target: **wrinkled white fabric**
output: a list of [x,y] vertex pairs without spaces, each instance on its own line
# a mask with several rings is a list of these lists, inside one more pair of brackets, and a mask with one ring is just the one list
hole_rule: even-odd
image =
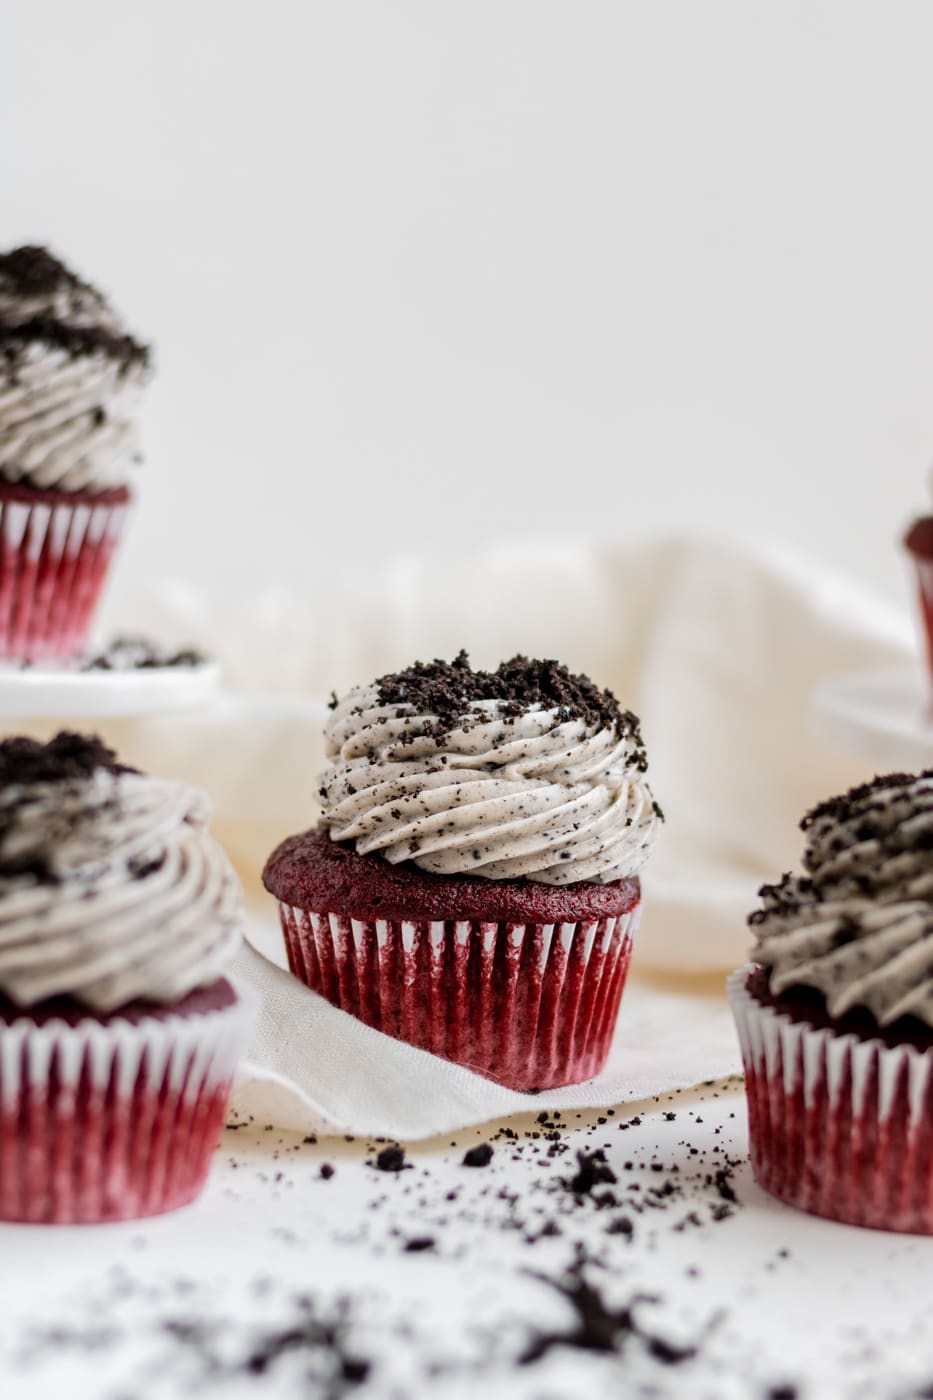
[[[597,1080],[531,1095],[504,1088],[466,1069],[373,1031],[310,991],[249,943],[244,945],[233,971],[262,994],[263,1009],[247,1062],[240,1070],[233,1102],[235,1116],[303,1132],[368,1134],[413,1140],[519,1113],[539,1113],[544,1107],[565,1109],[638,1103],[653,1096],[740,1072],[740,1058],[730,1012],[719,994],[688,994],[637,981],[628,986],[609,1062]],[[249,935],[253,943],[280,957],[280,942],[272,928],[255,922]]]
[[[634,967],[678,975],[676,1002],[653,999],[635,980],[626,991],[613,1064],[627,1068],[565,1093],[579,1104],[621,1101],[630,1082],[640,1096],[705,1080],[739,1064],[712,1035],[705,999],[685,995],[693,976],[717,976],[747,960],[747,921],[759,886],[795,864],[801,845],[797,822],[814,803],[872,775],[867,766],[835,752],[809,728],[813,687],[842,672],[908,662],[915,656],[911,620],[815,565],[700,538],[668,538],[624,550],[585,545],[517,545],[456,559],[409,559],[368,573],[362,564],[306,599],[261,597],[251,611],[231,619],[181,595],[154,600],[151,612],[115,617],[136,630],[154,624],[165,640],[198,644],[218,656],[235,691],[200,712],[105,724],[104,733],[130,763],[207,788],[215,808],[214,827],[256,900],[262,863],[280,839],[315,823],[328,695],[423,659],[469,651],[474,664],[490,667],[516,652],[555,657],[595,678],[641,717],[653,788],[662,799],[667,823],[643,878],[644,910]],[[369,1031],[247,952],[244,972],[267,996],[253,1055],[263,1074],[289,1076],[292,1087],[244,1087],[251,1112],[287,1116],[313,1110],[332,1126],[400,1135],[438,1131],[508,1111],[506,1091]],[[636,1079],[633,1054],[616,1059],[629,1034],[648,1051]],[[733,1044],[723,1001],[723,1035]]]

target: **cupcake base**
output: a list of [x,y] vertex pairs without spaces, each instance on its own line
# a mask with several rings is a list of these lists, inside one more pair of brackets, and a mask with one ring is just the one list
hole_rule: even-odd
[[32,489],[18,484],[0,482],[0,658],[32,661],[65,658],[78,654],[86,643],[97,602],[110,567],[131,495],[126,486],[100,492],[71,492]]
[[526,882],[507,883],[427,875],[411,866],[392,867],[378,857],[363,856],[332,842],[324,830],[285,842],[265,869],[266,885],[277,897],[291,971],[313,990],[376,1029],[455,1062],[511,1088],[530,1091],[583,1081],[598,1073],[608,1056],[640,912],[639,881],[555,888]]
[[918,1234],[933,1234],[933,1045],[928,1048],[810,1023],[759,999],[753,992],[756,967],[745,967],[729,977],[728,992],[739,1035],[746,1076],[751,1161],[756,1180],[767,1191],[791,1205],[825,1218],[864,1227]]
[[171,1211],[190,1202],[202,1189],[223,1123],[234,1070],[244,1047],[250,1016],[247,1006],[227,981],[194,993],[172,1008],[132,1008],[96,1020],[66,1004],[50,1005],[33,1014],[0,1007],[0,1219],[13,1222],[74,1224],[133,1219]]

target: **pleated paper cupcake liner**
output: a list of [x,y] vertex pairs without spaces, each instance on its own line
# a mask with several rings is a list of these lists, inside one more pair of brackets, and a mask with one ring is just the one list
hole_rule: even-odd
[[519,1090],[543,1089],[583,1081],[597,1074],[608,1057],[641,906],[620,917],[574,923],[522,924],[463,920],[439,922],[352,918],[343,914],[307,912],[280,902],[279,907],[291,971],[315,991],[374,1028]]
[[86,644],[97,602],[110,567],[128,509],[129,492],[124,488],[94,495],[43,493],[42,499],[30,501],[22,489],[0,486],[0,658],[37,661],[70,657],[80,652]]
[[0,1219],[19,1222],[76,1224],[132,1219],[168,1212],[191,1201],[203,1187],[224,1120],[233,1076],[253,1022],[253,996],[226,1007],[194,1016],[161,1015],[134,1023],[125,1020],[34,1023],[28,1015],[0,1028]]
[[747,966],[729,977],[728,992],[739,1035],[746,1076],[751,1159],[755,1177],[763,1188],[791,1205],[825,1218],[872,1228],[933,1235],[933,1051],[922,1052],[911,1045],[895,1046],[809,1026],[758,1002],[745,988],[752,968]]

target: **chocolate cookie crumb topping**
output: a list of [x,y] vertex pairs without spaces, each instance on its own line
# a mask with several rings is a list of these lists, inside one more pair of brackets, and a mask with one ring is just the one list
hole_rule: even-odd
[[118,762],[115,753],[97,737],[62,731],[46,744],[24,737],[14,737],[0,742],[0,785],[25,785],[68,781],[89,776],[98,769],[119,773],[136,771]]
[[81,671],[115,671],[122,672],[139,670],[196,668],[204,665],[208,659],[205,654],[194,648],[188,647],[175,650],[161,647],[144,638],[135,636],[122,636],[115,639],[106,650],[91,657],[82,664]]
[[476,710],[478,702],[496,700],[505,719],[517,718],[533,707],[556,711],[562,723],[576,719],[587,725],[629,734],[640,749],[639,721],[630,711],[623,712],[609,689],[600,690],[586,675],[575,675],[555,660],[539,660],[517,655],[491,672],[471,669],[467,653],[462,650],[452,662],[437,660],[430,663],[417,662],[404,670],[381,678],[376,682],[380,704],[410,706],[416,711],[435,717],[430,734],[440,738]]
[[28,343],[39,342],[63,351],[72,358],[100,354],[113,360],[124,370],[132,364],[148,365],[151,351],[128,335],[120,335],[99,326],[72,326],[48,316],[35,316],[24,322],[8,325],[0,324],[0,348],[8,358],[14,358]]
[[45,248],[34,245],[25,245],[0,255],[0,288],[5,284],[13,291],[29,295],[39,295],[52,292],[59,288],[87,287],[64,264]]
[[[50,315],[35,315],[24,320],[0,318],[0,351],[9,360],[15,360],[28,344],[38,342],[62,350],[71,357],[100,354],[112,359],[124,370],[133,364],[148,365],[151,351],[127,334],[121,334],[103,325],[79,324]],[[106,306],[99,294],[90,285],[79,278],[44,247],[25,245],[0,256],[0,293],[27,299],[51,295],[58,291],[85,294]]]
[[863,810],[865,799],[880,791],[911,786],[920,780],[933,778],[933,768],[916,774],[902,772],[879,775],[870,781],[852,788],[845,793],[825,800],[809,811],[800,822],[800,829],[807,832],[819,819],[830,818],[843,822],[860,814]]

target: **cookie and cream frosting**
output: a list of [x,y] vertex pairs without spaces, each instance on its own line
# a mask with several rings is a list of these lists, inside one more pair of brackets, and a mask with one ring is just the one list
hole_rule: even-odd
[[490,673],[472,670],[464,652],[451,663],[420,664],[334,699],[324,741],[330,765],[320,780],[323,818],[334,841],[352,841],[360,854],[376,853],[392,863],[408,861],[433,874],[478,876],[492,880],[528,879],[553,886],[584,881],[606,883],[635,875],[649,856],[662,818],[645,779],[647,761],[637,718],[584,676],[574,676],[557,663],[517,657]]
[[240,885],[222,849],[208,832],[209,808],[204,795],[182,783],[154,778],[120,766],[99,741],[64,733],[45,746],[23,738],[0,742],[0,991],[23,1009],[53,997],[67,996],[98,1012],[110,1012],[138,999],[166,1004],[218,979],[228,968],[241,937],[243,917]]
[[796,985],[822,992],[829,1014],[836,1018],[857,1007],[865,1007],[882,1027],[908,1015],[933,1025],[933,771],[915,774],[886,775],[818,806],[800,824],[806,836],[802,875],[786,873],[779,883],[762,887],[762,906],[748,920],[757,942],[751,956],[769,971],[769,987],[776,996]]
[[129,336],[104,297],[77,277],[44,248],[23,247],[0,256],[0,478],[39,489],[96,491],[124,485],[130,480],[140,455],[135,414],[143,387],[150,376],[149,351]]

